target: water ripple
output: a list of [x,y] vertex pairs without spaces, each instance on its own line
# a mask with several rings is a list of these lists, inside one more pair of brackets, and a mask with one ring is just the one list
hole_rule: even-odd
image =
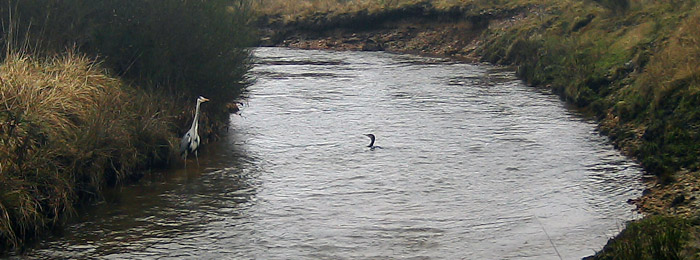
[[[257,78],[241,116],[233,115],[229,134],[218,143],[205,144],[200,159],[201,168],[179,169],[138,185],[124,187],[122,194],[84,213],[58,237],[48,239],[27,255],[36,258],[121,258],[336,259],[556,259],[549,237],[565,259],[581,258],[599,249],[624,221],[637,217],[625,200],[640,195],[639,166],[618,153],[595,129],[595,125],[567,109],[558,98],[522,84],[511,71],[486,65],[464,64],[443,59],[383,53],[334,52],[263,48],[256,50],[258,60],[252,75]],[[366,133],[374,133],[382,149],[368,150]]]

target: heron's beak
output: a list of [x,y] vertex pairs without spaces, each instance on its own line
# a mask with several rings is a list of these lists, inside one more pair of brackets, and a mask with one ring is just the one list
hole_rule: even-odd
[[201,102],[207,102],[211,100],[207,98],[202,97],[204,98],[202,99],[203,101]]

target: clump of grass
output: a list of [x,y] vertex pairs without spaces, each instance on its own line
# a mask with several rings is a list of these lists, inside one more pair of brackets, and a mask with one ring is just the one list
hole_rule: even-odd
[[651,216],[635,222],[630,222],[625,229],[616,237],[610,240],[603,250],[597,253],[593,259],[636,259],[640,260],[667,259],[686,259],[682,250],[683,246],[689,238],[689,225],[688,221],[676,217],[660,216]]
[[103,185],[122,181],[134,173],[134,169],[149,162],[167,160],[172,136],[165,111],[154,102],[145,102],[148,96],[128,86],[122,81],[109,76],[99,64],[81,55],[70,55],[46,59],[36,59],[23,54],[9,53],[0,67],[0,166],[0,245],[16,247],[45,227],[55,224],[72,211],[77,198],[81,195],[96,196]]

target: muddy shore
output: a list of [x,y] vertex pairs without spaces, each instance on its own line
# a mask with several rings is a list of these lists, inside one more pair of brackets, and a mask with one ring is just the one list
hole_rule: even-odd
[[[368,51],[382,51],[444,57],[473,62],[481,60],[480,54],[476,51],[483,41],[481,35],[484,30],[504,29],[522,19],[532,11],[521,8],[496,10],[474,13],[463,10],[436,11],[427,6],[419,6],[417,10],[407,10],[397,11],[398,14],[381,15],[377,18],[365,13],[356,14],[338,23],[324,24],[337,18],[320,13],[304,20],[285,23],[271,22],[267,17],[258,23],[262,33],[260,46],[273,46],[309,49]],[[374,22],[357,26],[357,20],[369,19]]]

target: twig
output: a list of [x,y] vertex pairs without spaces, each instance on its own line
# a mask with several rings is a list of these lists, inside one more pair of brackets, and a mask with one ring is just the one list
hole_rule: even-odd
[[553,242],[551,238],[548,234],[545,228],[539,219],[536,215],[533,215],[541,227],[543,231],[547,237],[550,243],[554,249],[560,260],[562,260],[563,259],[558,250]]

